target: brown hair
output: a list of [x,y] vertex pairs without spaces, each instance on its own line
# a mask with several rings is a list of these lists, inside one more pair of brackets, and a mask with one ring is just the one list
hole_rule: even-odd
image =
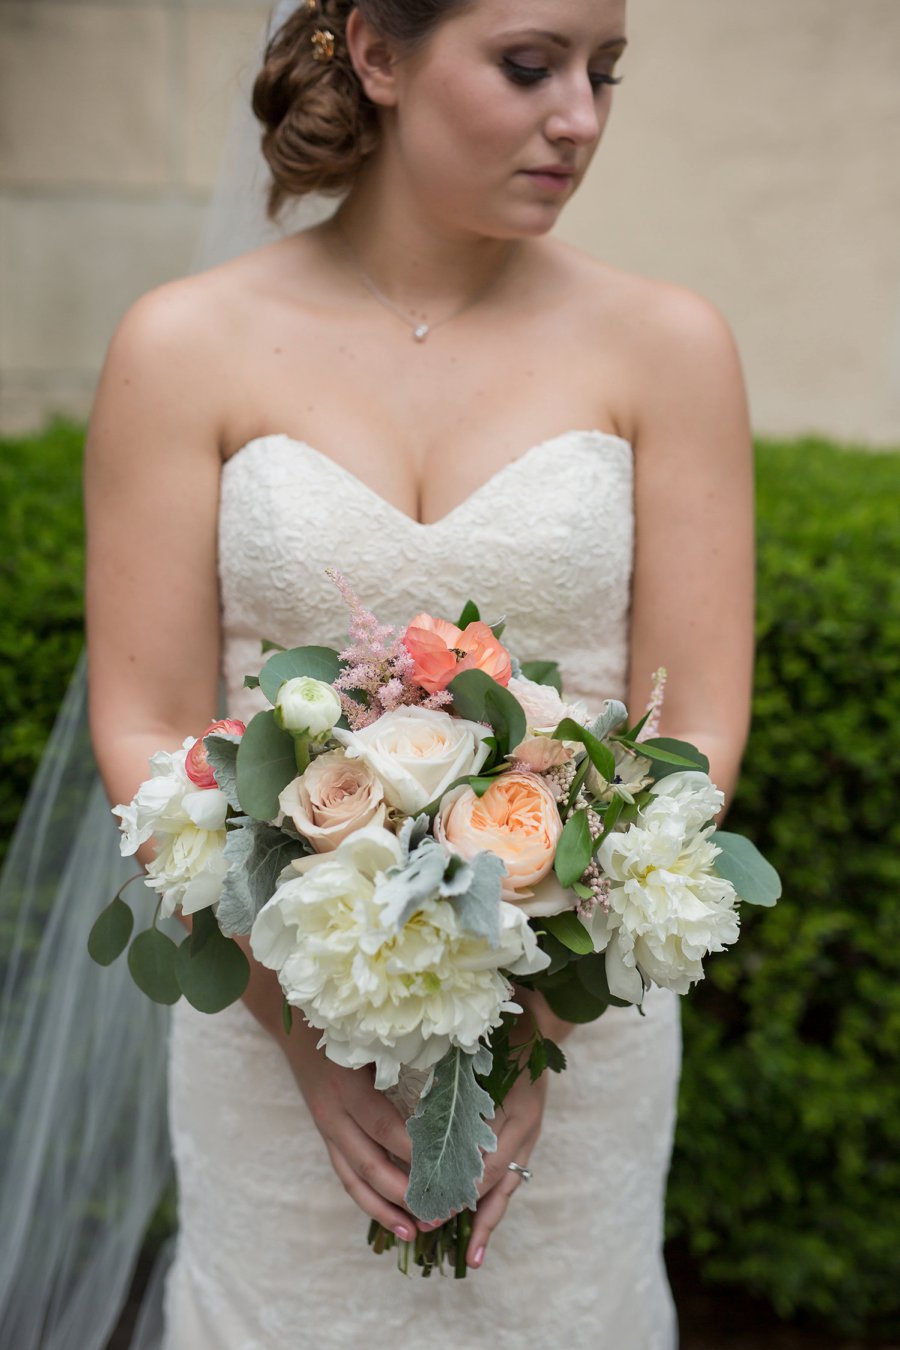
[[[316,192],[335,195],[350,186],[362,162],[377,147],[379,131],[377,109],[364,92],[349,57],[344,39],[346,22],[351,10],[357,6],[368,22],[405,52],[422,43],[445,16],[471,0],[357,0],[319,0],[315,5],[299,0],[297,7],[268,43],[262,67],[253,86],[252,108],[263,127],[262,150],[274,178],[269,191],[268,214],[274,219],[287,197]],[[318,59],[313,33],[324,29],[334,35],[334,54],[327,60]]]

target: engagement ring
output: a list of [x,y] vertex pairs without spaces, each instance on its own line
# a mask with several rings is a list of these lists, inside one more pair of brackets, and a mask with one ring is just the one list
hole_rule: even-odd
[[508,1170],[518,1173],[524,1182],[529,1182],[532,1178],[532,1170],[522,1166],[515,1162],[508,1163]]

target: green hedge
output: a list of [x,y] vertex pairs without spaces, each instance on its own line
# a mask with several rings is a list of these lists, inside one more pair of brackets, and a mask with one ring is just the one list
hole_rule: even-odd
[[0,860],[83,641],[83,525],[81,495],[83,428],[59,421],[38,437],[0,440],[0,696],[4,733],[0,741]]
[[[685,1058],[680,1119],[669,1197],[669,1232],[692,1253],[706,1281],[736,1283],[769,1301],[781,1315],[811,1314],[833,1329],[851,1333],[900,1330],[894,1279],[900,1231],[900,1089],[896,1069],[900,1022],[900,932],[898,928],[898,731],[890,704],[898,672],[900,546],[894,519],[900,481],[900,456],[856,454],[810,440],[758,446],[759,563],[759,653],[753,732],[730,825],[751,833],[785,877],[785,897],[776,911],[748,914],[740,946],[709,962],[708,977],[684,1006]],[[0,828],[9,823],[28,783],[80,643],[81,582],[80,429],[58,422],[43,437],[0,443],[4,545],[0,567],[0,680],[6,733],[0,751]]]
[[763,445],[758,456],[759,576],[758,656],[753,729],[729,826],[750,834],[783,874],[786,894],[775,911],[747,915],[739,947],[708,963],[708,977],[684,1008],[686,1057],[677,1143],[669,1196],[669,1229],[688,1243],[707,1281],[730,1281],[767,1298],[783,1316],[803,1310],[843,1333],[900,1329],[896,1255],[900,1247],[900,927],[898,921],[900,754],[896,700],[900,662],[900,531],[897,527],[900,456],[844,453],[817,440],[784,446]]

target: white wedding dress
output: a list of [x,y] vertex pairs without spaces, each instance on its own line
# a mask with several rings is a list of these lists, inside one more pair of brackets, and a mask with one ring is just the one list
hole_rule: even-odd
[[[611,1009],[594,1024],[577,1028],[564,1044],[569,1068],[550,1082],[542,1135],[532,1157],[533,1181],[519,1188],[488,1248],[485,1266],[465,1279],[402,1277],[391,1253],[376,1257],[366,1245],[367,1220],[344,1193],[280,1050],[241,1003],[211,1018],[180,1002],[174,1010],[170,1065],[171,1130],[179,1177],[180,1232],[166,1293],[166,1350],[350,1350],[368,1344],[407,1350],[424,1345],[477,1349],[672,1350],[677,1342],[675,1316],[661,1255],[664,1190],[673,1130],[680,1049],[677,996],[654,988],[646,998],[644,1018],[634,1009]],[[259,665],[261,636],[286,645],[345,645],[347,613],[324,568],[336,565],[382,621],[401,625],[421,609],[453,619],[471,597],[488,621],[508,620],[504,639],[519,659],[559,658],[567,693],[595,706],[606,696],[624,697],[633,534],[632,450],[611,433],[570,431],[528,449],[435,524],[416,523],[312,446],[281,434],[248,442],[222,469],[219,544],[225,676],[230,713],[247,716],[260,706],[241,683]]]

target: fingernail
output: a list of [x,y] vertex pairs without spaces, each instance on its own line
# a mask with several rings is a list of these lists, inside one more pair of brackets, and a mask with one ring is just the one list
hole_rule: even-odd
[[409,1229],[401,1225],[397,1225],[393,1230],[396,1236],[405,1241],[412,1241],[412,1234]]
[[473,1257],[473,1265],[476,1267],[480,1267],[483,1261],[485,1253],[485,1246],[481,1245],[476,1250]]

